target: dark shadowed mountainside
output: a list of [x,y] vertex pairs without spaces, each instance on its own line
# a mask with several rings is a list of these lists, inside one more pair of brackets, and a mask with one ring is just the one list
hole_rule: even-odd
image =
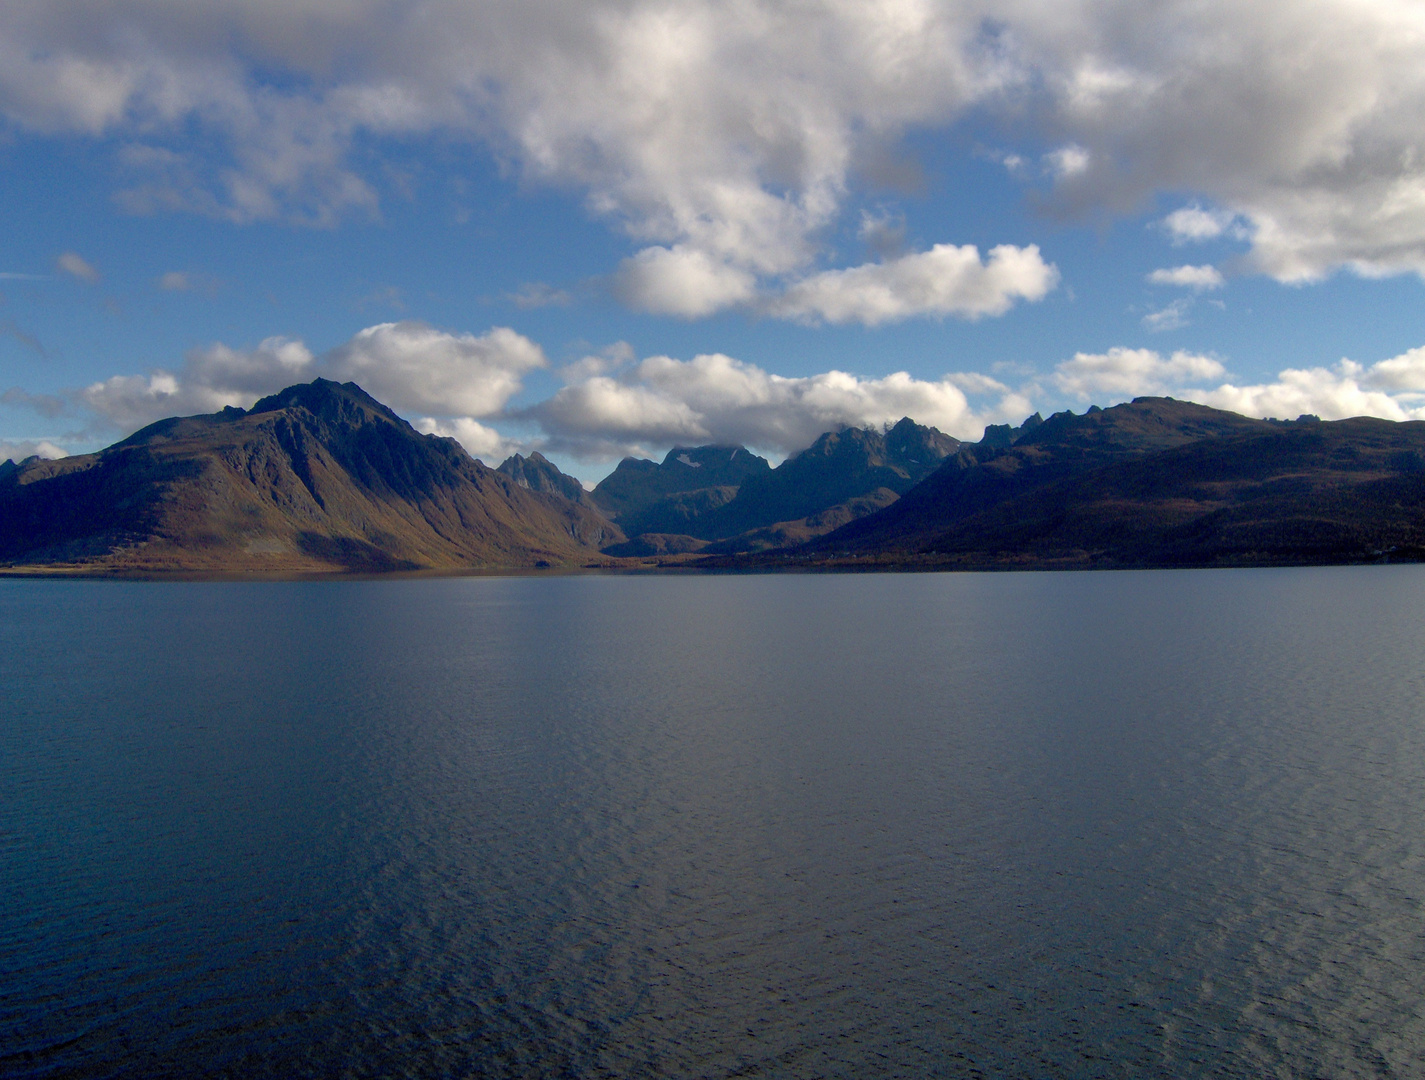
[[935,471],[960,445],[958,440],[904,418],[885,433],[871,429],[847,428],[822,434],[809,448],[791,457],[771,472],[747,478],[733,500],[697,521],[694,535],[724,542],[709,550],[752,551],[800,542],[886,507]]
[[770,472],[770,462],[740,446],[715,446],[676,447],[659,463],[644,459],[627,458],[591,492],[593,500],[630,538],[645,533],[694,535],[694,521],[732,500],[747,478]]
[[937,468],[959,445],[958,440],[904,418],[888,431],[848,428],[822,434],[812,446],[772,469],[765,460],[739,447],[675,448],[661,464],[628,458],[594,490],[594,498],[632,539],[606,551],[610,554],[643,556],[694,551],[727,552],[755,551],[798,544],[888,505]]
[[260,400],[251,409],[160,421],[99,453],[50,461],[32,460],[0,476],[0,563],[31,566],[64,564],[97,571],[292,571],[438,569],[579,564],[622,535],[598,514],[557,495],[536,492],[470,458],[454,440],[421,434],[354,384],[317,380]]
[[855,522],[813,543],[817,549],[843,551],[917,551],[960,520],[1033,490],[1121,459],[1141,457],[1203,439],[1273,429],[1270,423],[1199,405],[1162,398],[1140,398],[1131,403],[1104,409],[1093,408],[1081,416],[1066,411],[1041,422],[1036,415],[1011,434],[1013,441],[1005,446],[1001,433],[991,429],[989,441],[964,446],[890,508],[870,518]]
[[1386,557],[1418,558],[1425,549],[1425,422],[1398,423],[1368,418],[1323,423],[1310,417],[1289,423],[1257,420],[1170,399],[1142,399],[1080,416],[1066,413],[1014,433],[1009,446],[997,432],[989,443],[965,448],[891,507],[813,541],[793,556],[802,561],[870,560],[882,564],[992,566],[1089,566],[1262,565],[1364,561]]
[[574,477],[565,474],[539,452],[534,450],[527,458],[519,454],[512,455],[498,466],[497,471],[512,478],[520,487],[540,493],[557,495],[591,509],[599,509],[581,483]]

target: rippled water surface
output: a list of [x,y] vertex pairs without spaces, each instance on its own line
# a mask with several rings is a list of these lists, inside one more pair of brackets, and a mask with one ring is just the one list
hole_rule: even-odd
[[237,584],[0,581],[0,1076],[1318,1077],[1425,1076],[1425,567],[1269,571],[943,575],[487,578]]

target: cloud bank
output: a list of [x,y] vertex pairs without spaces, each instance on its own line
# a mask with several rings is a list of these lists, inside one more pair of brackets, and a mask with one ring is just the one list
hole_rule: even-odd
[[1057,388],[1081,401],[1107,404],[1136,397],[1169,395],[1254,417],[1294,418],[1304,413],[1330,420],[1364,415],[1393,420],[1425,419],[1425,346],[1368,366],[1346,359],[1334,366],[1282,370],[1273,382],[1240,386],[1230,382],[1205,387],[1204,381],[1220,379],[1228,372],[1217,358],[1178,351],[1166,357],[1150,349],[1113,348],[1102,354],[1079,353],[1057,366],[1052,381]]
[[[605,458],[678,444],[735,443],[784,454],[804,449],[821,433],[842,426],[881,426],[907,416],[956,436],[978,438],[986,423],[1031,412],[1028,401],[993,378],[949,375],[937,381],[917,379],[902,371],[871,380],[836,370],[805,377],[782,377],[722,354],[705,354],[686,361],[664,356],[649,357],[616,375],[590,374],[574,379],[549,398],[519,414],[537,421],[555,448],[586,458]],[[966,393],[994,396],[992,404],[978,410],[972,407]]]
[[[37,398],[17,389],[7,392],[6,402],[55,416],[73,404],[95,415],[109,429],[126,433],[167,416],[215,412],[227,406],[250,407],[257,399],[293,383],[320,377],[354,381],[405,416],[421,431],[456,438],[473,454],[494,462],[516,450],[542,447],[588,460],[606,460],[683,443],[741,443],[782,455],[802,449],[824,431],[841,426],[879,426],[909,416],[958,436],[976,438],[986,422],[1020,418],[1032,410],[1028,398],[989,376],[965,373],[925,381],[901,372],[870,379],[835,370],[805,377],[784,377],[719,353],[684,360],[659,355],[640,360],[622,343],[564,367],[558,374],[562,385],[546,399],[520,408],[510,405],[530,373],[548,365],[538,344],[510,329],[497,327],[482,335],[451,333],[415,321],[368,326],[337,347],[317,356],[303,342],[274,336],[247,350],[216,344],[190,352],[180,366],[139,375],[119,375],[74,391],[69,400]],[[492,424],[512,424],[536,433],[521,441],[504,435]]]
[[[60,397],[9,389],[0,399],[52,419],[73,414],[77,405],[124,434],[163,417],[242,407],[291,383],[322,377],[357,381],[426,432],[456,438],[472,454],[494,464],[512,452],[540,449],[590,462],[611,461],[628,454],[651,457],[676,444],[737,443],[776,455],[801,451],[823,432],[843,426],[880,427],[907,416],[968,441],[978,439],[986,423],[1017,422],[1062,400],[1107,405],[1144,395],[1177,397],[1253,416],[1291,418],[1309,412],[1330,420],[1365,414],[1394,420],[1425,419],[1425,346],[1367,366],[1347,359],[1331,367],[1286,368],[1272,382],[1238,385],[1220,358],[1181,350],[1168,354],[1145,348],[1113,347],[1101,353],[1080,352],[1058,364],[1043,382],[1022,370],[1028,380],[1016,388],[985,374],[956,371],[931,380],[900,371],[873,379],[835,370],[793,378],[717,352],[685,360],[659,355],[638,359],[623,342],[557,370],[558,388],[533,404],[518,403],[527,375],[548,365],[538,344],[505,327],[477,335],[439,330],[418,322],[372,325],[326,353],[316,355],[302,342],[274,336],[247,350],[216,344],[190,353],[176,369],[113,377]],[[62,455],[61,440],[7,442],[7,455]]]
[[1002,161],[1043,161],[1059,213],[1131,212],[1161,193],[1190,193],[1163,225],[1181,243],[1238,235],[1250,247],[1246,267],[1287,282],[1313,281],[1343,267],[1368,276],[1425,270],[1425,11],[1410,0],[1168,0],[1153,4],[1075,0],[882,1],[662,0],[339,0],[251,0],[179,4],[161,0],[14,0],[0,7],[0,116],[10,129],[36,137],[106,138],[119,148],[123,203],[136,212],[187,210],[243,221],[282,219],[321,225],[379,209],[369,149],[418,138],[482,142],[527,179],[581,190],[591,211],[624,232],[639,249],[614,275],[621,295],[644,310],[696,317],[763,295],[791,318],[881,320],[917,314],[992,315],[1031,288],[964,300],[955,275],[927,284],[923,272],[961,249],[945,243],[898,261],[817,273],[827,229],[908,131],[947,130],[969,115],[1003,145]]

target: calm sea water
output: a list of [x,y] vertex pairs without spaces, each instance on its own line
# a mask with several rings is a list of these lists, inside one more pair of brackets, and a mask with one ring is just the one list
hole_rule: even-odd
[[245,584],[0,581],[0,1076],[1075,1077],[1421,1077],[1425,1063],[1425,567],[1073,574],[488,578]]

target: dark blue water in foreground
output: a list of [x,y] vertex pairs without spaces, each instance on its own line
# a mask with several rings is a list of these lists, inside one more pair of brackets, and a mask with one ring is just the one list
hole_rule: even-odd
[[0,1076],[486,1076],[813,1077],[1422,1076],[1425,1057],[1425,567],[1075,574],[508,578],[237,584],[0,581]]

